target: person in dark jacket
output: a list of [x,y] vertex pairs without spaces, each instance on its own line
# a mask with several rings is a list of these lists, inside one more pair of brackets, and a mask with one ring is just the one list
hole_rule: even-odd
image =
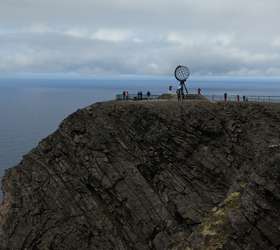
[[181,88],[178,88],[176,91],[178,102],[181,101],[182,96],[181,95]]
[[227,102],[227,93],[224,93],[224,102]]

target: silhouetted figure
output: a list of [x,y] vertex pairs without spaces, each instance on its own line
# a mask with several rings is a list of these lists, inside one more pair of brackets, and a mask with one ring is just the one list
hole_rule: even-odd
[[227,102],[227,93],[224,93],[224,102]]
[[240,101],[240,97],[241,96],[237,95],[237,100],[238,104]]
[[150,91],[147,91],[147,97],[149,100],[151,95]]
[[125,100],[126,98],[126,91],[123,91],[122,95],[122,99]]
[[128,91],[125,91],[125,99],[128,100],[129,98]]
[[[180,90],[181,100],[182,102],[184,98],[185,99],[184,89],[184,85],[182,84],[181,83]],[[186,94],[188,94],[188,90],[186,88],[185,91],[186,89]]]
[[247,101],[246,100],[246,96],[243,96],[243,102]]
[[177,96],[178,102],[182,100],[181,92],[181,88],[178,88],[176,92]]
[[138,100],[142,100],[143,96],[142,91],[138,91],[137,95],[138,99]]
[[172,86],[170,84],[169,88],[169,92],[172,92]]
[[201,88],[198,88],[198,95],[201,95]]

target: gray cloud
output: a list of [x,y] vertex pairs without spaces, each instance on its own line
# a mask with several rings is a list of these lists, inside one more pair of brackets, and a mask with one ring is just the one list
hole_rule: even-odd
[[245,1],[237,0],[149,0],[79,0],[0,0],[0,72],[68,73],[73,72],[84,74],[168,74],[179,63],[188,64],[195,75],[280,75],[280,34],[276,26],[280,21],[279,11],[280,7],[279,1],[273,0],[249,0]]

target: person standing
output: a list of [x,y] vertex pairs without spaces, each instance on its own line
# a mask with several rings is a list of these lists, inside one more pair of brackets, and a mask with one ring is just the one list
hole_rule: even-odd
[[147,91],[147,99],[150,99],[151,94],[150,91]]
[[224,102],[227,102],[227,93],[224,93]]
[[172,86],[170,84],[169,89],[169,93],[173,92],[172,91]]
[[178,102],[181,101],[181,88],[179,87],[176,92],[177,96]]
[[198,95],[201,95],[201,88],[198,88]]

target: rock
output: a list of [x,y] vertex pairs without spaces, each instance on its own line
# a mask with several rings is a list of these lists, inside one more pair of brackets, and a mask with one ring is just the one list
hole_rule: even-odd
[[15,249],[41,250],[132,249],[140,250],[185,249],[214,249],[235,250],[280,249],[280,160],[278,143],[280,139],[280,105],[238,104],[214,104],[196,101],[177,104],[173,101],[150,102],[111,102],[94,104],[71,115],[65,119],[56,132],[45,139],[23,159],[19,165],[6,171],[3,181],[4,199],[0,208],[0,250]]

